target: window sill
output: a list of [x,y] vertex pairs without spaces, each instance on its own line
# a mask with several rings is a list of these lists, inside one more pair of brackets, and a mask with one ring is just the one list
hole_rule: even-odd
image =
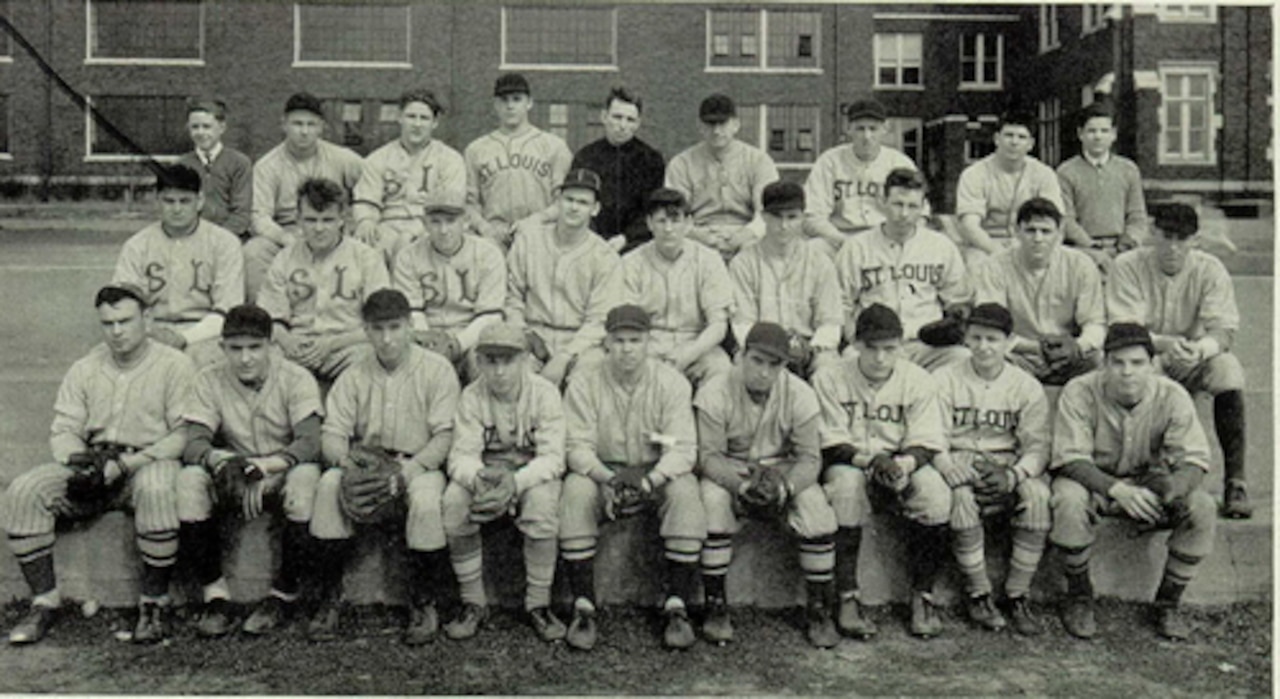
[[162,155],[150,156],[115,154],[88,154],[83,158],[83,162],[113,163],[142,162],[152,159],[162,163],[177,163],[180,159],[182,155]]
[[880,91],[911,92],[922,92],[926,89],[924,85],[878,85],[873,86],[873,89]]
[[820,75],[824,72],[822,68],[780,68],[774,67],[770,68],[752,67],[710,66],[706,66],[705,73],[738,73],[761,74],[782,74],[805,75]]
[[575,64],[536,64],[514,63],[502,63],[498,69],[502,71],[555,71],[578,72],[618,72],[619,68],[616,64],[609,65]]
[[414,68],[413,63],[403,62],[362,62],[340,61],[310,61],[294,60],[291,67],[296,68],[326,68],[349,69],[382,69],[405,70]]
[[204,67],[206,62],[202,59],[190,59],[140,58],[99,58],[91,57],[85,59],[84,65],[118,65],[172,67]]
[[1002,84],[969,84],[961,83],[958,87],[958,91],[975,92],[996,92],[1003,91],[1003,87]]

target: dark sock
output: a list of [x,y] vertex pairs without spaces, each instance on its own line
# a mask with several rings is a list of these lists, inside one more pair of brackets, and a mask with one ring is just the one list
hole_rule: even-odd
[[340,597],[345,566],[351,546],[349,540],[327,540],[313,539],[315,546],[316,554],[315,558],[316,576],[320,589],[320,598],[325,599],[336,600]]
[[1243,395],[1241,391],[1226,391],[1215,396],[1213,400],[1214,425],[1224,456],[1224,477],[1229,480],[1245,480],[1245,420]]
[[281,551],[279,568],[273,587],[280,592],[287,594],[296,594],[299,589],[300,581],[308,572],[313,555],[311,538],[308,531],[309,523],[301,522],[285,521],[281,535]]
[[667,596],[675,596],[689,604],[696,590],[699,571],[697,564],[678,562],[666,558],[667,588]]
[[34,596],[38,596],[53,591],[56,587],[56,579],[52,552],[20,564],[22,573]]
[[835,586],[833,581],[806,581],[806,588],[808,607],[824,606],[829,608],[834,594],[834,590]]
[[181,523],[179,531],[179,555],[194,575],[198,584],[203,587],[216,582],[222,575],[221,544],[218,524],[215,520],[210,519],[201,521]]
[[863,528],[859,527],[846,528],[841,526],[837,531],[835,537],[835,574],[836,586],[840,592],[856,591],[858,587],[857,571]]
[[725,587],[725,576],[719,575],[705,575],[704,573],[703,578],[704,590],[707,601],[714,599],[724,602],[726,600]]
[[435,605],[448,597],[448,590],[452,574],[452,568],[447,547],[432,551],[409,551],[411,596],[415,603]]
[[929,592],[933,590],[937,574],[946,559],[947,540],[948,530],[947,525],[934,525],[930,526],[914,524],[912,540],[910,543],[913,561],[912,570],[912,589],[918,592]]
[[1157,604],[1172,606],[1177,606],[1180,602],[1181,597],[1186,588],[1186,584],[1173,580],[1167,576],[1163,578],[1157,591],[1155,600]]
[[565,569],[571,594],[575,600],[579,598],[584,598],[594,602],[594,556],[585,559],[573,560],[564,560]]
[[149,565],[144,563],[140,582],[141,594],[148,597],[161,597],[169,593],[169,586],[172,568],[170,566],[160,567]]

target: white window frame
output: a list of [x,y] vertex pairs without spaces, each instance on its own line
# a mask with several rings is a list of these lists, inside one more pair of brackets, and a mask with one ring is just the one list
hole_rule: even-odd
[[[757,105],[749,105],[758,107],[758,122],[754,141],[747,142],[768,153],[769,127],[769,119],[768,114],[770,105],[761,103]],[[819,108],[816,114],[813,137],[814,141],[812,150],[816,162],[817,157],[824,151],[821,141],[821,109]],[[774,162],[775,166],[780,169],[793,170],[810,170],[814,163],[790,162]]]
[[[618,11],[617,7],[611,8],[611,32],[612,56],[610,64],[553,64],[531,63],[513,63],[507,61],[507,39],[508,29],[507,6],[502,6],[500,14],[500,63],[499,70],[554,71],[595,72],[618,72]],[[532,6],[538,9],[557,9],[552,7]]]
[[[1216,110],[1216,100],[1219,87],[1218,66],[1214,63],[1175,63],[1161,64],[1158,69],[1161,103],[1158,112],[1158,123],[1157,162],[1161,165],[1216,166],[1218,162],[1217,145],[1217,132],[1221,128],[1222,116]],[[1185,153],[1186,135],[1189,131],[1189,120],[1184,120],[1184,136],[1182,153],[1175,155],[1168,153],[1165,147],[1165,132],[1167,121],[1168,102],[1165,93],[1167,78],[1171,75],[1188,76],[1205,76],[1208,80],[1208,105],[1205,146],[1206,152],[1204,159],[1187,157]]]
[[705,65],[704,70],[708,73],[758,73],[823,75],[822,60],[822,24],[819,25],[819,31],[813,43],[814,67],[787,67],[769,66],[768,61],[768,18],[770,10],[766,9],[755,10],[758,14],[757,53],[758,63],[753,66],[718,66],[711,64],[714,57],[713,44],[712,17],[717,8],[708,8],[704,14],[705,36],[704,45]]
[[161,163],[177,163],[182,155],[154,155],[118,154],[95,154],[92,150],[96,126],[90,109],[93,105],[93,98],[86,95],[86,106],[83,111],[85,121],[84,136],[84,154],[83,162],[120,163],[133,162],[144,162],[152,159]]
[[[199,58],[140,58],[118,57],[95,57],[92,53],[93,15],[92,5],[95,0],[85,0],[85,54],[84,64],[89,65],[136,65],[201,67],[205,65],[206,21],[206,0],[197,0],[199,19]],[[11,62],[13,57],[9,56],[6,60],[0,57],[0,62]],[[11,38],[10,42],[11,52],[13,43]]]
[[[958,88],[962,91],[1003,91],[1003,80],[1004,38],[1003,33],[976,32],[971,35],[978,37],[975,58],[976,64],[975,77],[980,79],[973,82],[967,82],[961,77]],[[986,55],[988,41],[993,35],[996,39],[996,82],[984,82],[980,80],[981,74],[981,67],[984,62]],[[958,47],[959,60],[962,67],[964,58],[963,37],[970,34],[963,34]]]
[[[925,90],[925,79],[923,49],[924,40],[922,32],[877,32],[873,37],[873,78],[874,88],[878,90],[921,91]],[[878,39],[883,36],[894,36],[897,49],[895,65],[898,82],[892,83],[884,83],[880,82],[881,57],[879,53],[879,43]],[[902,36],[915,35],[921,37],[921,55],[918,66],[909,66],[902,61]],[[901,81],[903,69],[907,67],[918,67],[921,81],[917,84],[903,84]]]
[[1107,27],[1107,19],[1111,19],[1116,8],[1106,3],[1087,2],[1081,6],[1081,36],[1088,35]]
[[1060,47],[1061,43],[1060,18],[1059,14],[1060,6],[1056,4],[1041,4],[1039,8],[1039,53],[1043,54]]
[[301,55],[302,32],[301,21],[301,6],[307,3],[293,2],[293,55],[292,68],[329,68],[386,69],[413,69],[411,58],[413,54],[412,35],[412,4],[405,3],[406,61],[360,61],[338,60],[302,60]]
[[[1161,22],[1199,24],[1212,24],[1217,22],[1217,3],[1201,3],[1175,4],[1161,3],[1156,6],[1157,19]],[[1192,5],[1206,7],[1208,11],[1207,16],[1203,16],[1196,14],[1188,14],[1187,8]]]

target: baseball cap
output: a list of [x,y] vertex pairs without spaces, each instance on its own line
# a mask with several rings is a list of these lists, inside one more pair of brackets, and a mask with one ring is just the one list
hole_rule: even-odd
[[625,304],[613,308],[608,312],[605,323],[605,330],[610,333],[621,330],[632,330],[647,332],[651,329],[651,319],[647,311],[638,305],[630,304]]
[[202,178],[199,172],[193,168],[179,163],[161,167],[157,177],[157,191],[170,190],[181,190],[196,193],[201,191]]
[[459,214],[465,212],[466,193],[455,188],[447,188],[429,193],[423,206],[423,213],[427,214],[435,211]]
[[507,73],[500,76],[495,82],[494,97],[500,97],[509,94],[519,93],[531,95],[531,90],[529,84],[524,76],[518,73]]
[[602,185],[599,175],[590,169],[578,168],[568,172],[563,182],[556,190],[560,191],[571,188],[576,188],[589,189],[598,194]]
[[650,214],[656,211],[666,209],[672,207],[688,212],[688,202],[684,194],[678,190],[670,188],[660,188],[652,191],[647,200],[646,210],[646,214]]
[[903,327],[897,313],[885,305],[877,303],[864,308],[855,321],[855,339],[862,342],[902,338],[904,333]]
[[776,181],[766,185],[762,193],[762,204],[764,211],[771,213],[779,213],[786,210],[803,210],[805,206],[805,195],[803,187],[796,183],[785,181]]
[[371,323],[406,318],[410,315],[410,306],[408,300],[402,292],[392,289],[381,289],[371,294],[365,301],[361,309],[361,315],[364,322]]
[[874,119],[879,121],[883,121],[887,120],[887,111],[881,103],[873,99],[856,100],[845,109],[846,118],[851,121],[857,119],[864,118]]
[[149,295],[140,287],[130,282],[115,282],[100,288],[95,297],[95,308],[105,304],[114,305],[125,298],[131,298],[138,302],[143,309],[151,305]]
[[1145,348],[1149,356],[1155,356],[1155,349],[1152,337],[1145,327],[1136,323],[1116,323],[1109,326],[1104,342],[1104,352],[1109,353],[1121,349],[1134,346],[1140,346]]
[[729,97],[722,94],[713,94],[702,101],[699,111],[699,119],[703,122],[709,124],[718,124],[737,116],[735,102]]
[[745,349],[755,349],[775,359],[786,361],[790,355],[790,337],[786,330],[777,324],[768,322],[759,322],[752,326],[745,339],[744,344]]
[[982,303],[973,308],[967,320],[968,325],[977,325],[992,328],[1000,331],[1006,335],[1011,335],[1013,328],[1013,319],[1009,310],[997,303]]
[[1154,203],[1148,207],[1148,212],[1151,218],[1151,224],[1158,228],[1170,237],[1185,238],[1194,235],[1198,230],[1198,216],[1194,208],[1187,204],[1176,202]]
[[485,326],[481,331],[474,350],[483,353],[517,353],[526,351],[527,347],[524,331],[519,327],[507,322],[497,322]]
[[272,333],[272,320],[269,314],[261,308],[252,304],[241,304],[230,309],[226,314],[221,334],[222,338],[239,337],[251,337],[269,339]]
[[287,114],[296,111],[309,111],[323,118],[324,116],[322,105],[319,99],[307,92],[299,92],[289,97],[285,106],[284,113]]

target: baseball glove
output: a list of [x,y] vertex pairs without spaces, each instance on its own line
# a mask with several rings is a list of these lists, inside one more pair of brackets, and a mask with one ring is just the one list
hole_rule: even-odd
[[405,482],[400,462],[380,449],[357,445],[350,450],[348,457],[350,464],[343,470],[339,495],[341,509],[350,521],[359,524],[369,524],[383,522],[400,515],[404,508]]
[[606,515],[612,520],[638,515],[649,509],[654,503],[653,490],[647,479],[648,468],[630,467],[623,465],[608,464],[616,474],[603,488]]
[[550,360],[551,354],[547,344],[537,332],[527,328],[524,334],[530,355],[543,364]]
[[973,484],[974,498],[984,516],[1003,510],[1009,505],[1016,485],[1016,478],[1011,469],[1001,465],[985,454],[977,453],[971,465],[979,476]]
[[1052,335],[1041,338],[1040,343],[1041,353],[1050,371],[1058,374],[1068,369],[1080,360],[1081,354],[1079,347],[1075,338],[1067,335]]
[[216,492],[220,495],[219,502],[225,503],[227,508],[241,507],[249,500],[254,490],[254,484],[262,478],[263,473],[244,456],[236,455],[218,462],[212,472]]
[[910,481],[909,477],[893,455],[882,452],[873,457],[868,464],[868,468],[871,472],[871,477],[874,482],[894,493],[900,494],[906,490]]
[[516,488],[513,470],[498,466],[485,466],[476,476],[469,518],[472,522],[481,524],[493,521],[509,513],[516,497]]
[[89,505],[103,502],[109,498],[112,488],[106,483],[105,470],[107,463],[119,457],[119,449],[113,445],[94,444],[89,446],[89,451],[75,453],[68,458],[67,466],[73,471],[66,484],[66,498],[74,504]]
[[803,376],[812,362],[814,351],[808,339],[796,333],[790,333],[788,365],[792,372]]
[[745,514],[757,519],[777,519],[784,514],[790,499],[790,489],[784,473],[779,468],[767,466],[758,466],[752,472],[739,498]]
[[1167,465],[1151,466],[1140,476],[1133,480],[1134,485],[1148,489],[1160,498],[1162,506],[1162,517],[1149,528],[1151,529],[1174,529],[1190,517],[1190,507],[1185,493],[1179,491]]
[[444,357],[452,363],[457,363],[461,357],[462,353],[460,345],[456,337],[451,332],[440,329],[430,329],[421,333],[415,338],[421,346]]
[[926,324],[919,329],[918,338],[926,345],[934,347],[954,346],[963,344],[965,328],[965,323],[961,319],[953,317],[945,317]]

